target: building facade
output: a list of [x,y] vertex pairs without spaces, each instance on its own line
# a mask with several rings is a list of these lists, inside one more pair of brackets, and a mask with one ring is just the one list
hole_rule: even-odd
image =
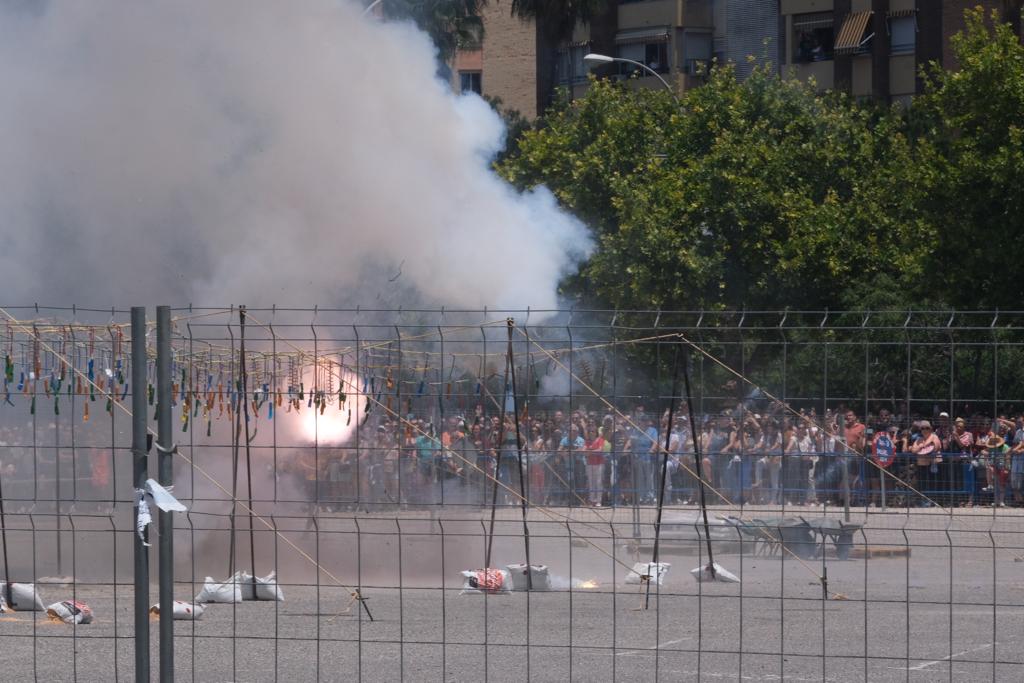
[[1004,11],[1006,3],[999,0],[780,0],[779,33],[781,39],[780,62],[784,77],[813,80],[820,90],[840,90],[857,97],[909,104],[912,97],[922,91],[921,69],[928,63],[937,62],[945,68],[956,68],[949,39],[964,28],[964,10],[977,6]]
[[[559,45],[546,45],[535,24],[511,17],[508,3],[488,2],[483,12],[486,34],[480,50],[458,52],[452,68],[452,88],[500,98],[503,105],[532,118],[548,106],[553,88],[564,88],[574,98],[584,94],[592,68],[584,63],[583,56],[592,52],[634,60],[652,68],[678,92],[700,85],[710,61],[734,64],[738,78],[746,78],[759,63],[777,66],[784,78],[812,80],[820,90],[841,90],[859,98],[908,103],[922,89],[921,68],[934,61],[946,68],[955,68],[949,38],[964,28],[963,10],[977,6],[1004,11],[1012,4],[1001,0],[609,0],[604,12],[587,25],[578,25],[571,38]],[[593,70],[599,76],[626,79],[633,87],[662,87],[659,81],[633,65],[615,63]],[[1020,31],[1018,14],[1011,18]]]
[[[600,26],[578,26],[572,41],[559,50],[558,86],[569,88],[573,96],[579,96],[586,90],[588,69],[583,63],[583,56],[590,51],[640,62],[656,72],[679,92],[703,82],[703,75],[711,62],[717,37],[715,33],[715,5],[725,6],[730,1],[739,5],[737,0],[641,0],[619,0],[608,13],[611,20]],[[595,71],[599,75],[627,79],[637,87],[662,87],[659,81],[645,71],[629,64],[614,64]],[[776,0],[764,0],[770,5]]]
[[492,2],[485,5],[481,13],[485,28],[485,36],[479,49],[458,51],[453,61],[451,75],[453,89],[459,92],[475,92],[484,96],[500,98],[503,108],[513,109],[531,118],[539,113],[537,83],[538,57],[536,25],[511,16],[509,3]]

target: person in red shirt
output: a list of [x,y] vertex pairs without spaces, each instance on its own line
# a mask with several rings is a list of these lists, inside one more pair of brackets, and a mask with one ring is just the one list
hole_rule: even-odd
[[844,442],[847,448],[841,448],[840,453],[845,460],[850,483],[851,493],[857,484],[857,478],[860,473],[862,464],[861,459],[865,456],[866,438],[866,426],[860,422],[854,410],[845,410]]
[[590,505],[597,507],[601,506],[603,477],[606,456],[605,451],[605,440],[599,433],[596,427],[591,427],[587,430],[586,453],[588,492],[588,498]]
[[859,421],[855,412],[851,410],[847,410],[845,414],[845,427],[844,434],[847,447],[846,453],[853,455],[863,455],[865,446],[865,425]]

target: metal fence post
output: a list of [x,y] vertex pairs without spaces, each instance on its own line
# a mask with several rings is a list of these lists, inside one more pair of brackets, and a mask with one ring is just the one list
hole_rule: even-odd
[[[158,408],[158,478],[161,485],[168,487],[173,484],[172,466],[173,450],[173,441],[171,415],[171,326],[169,306],[158,306],[157,311],[157,386]],[[159,625],[160,683],[169,683],[174,680],[173,605],[173,518],[171,512],[160,510],[158,515],[159,523],[159,597],[160,608]]]
[[[147,370],[146,339],[146,319],[144,307],[132,307],[131,312],[131,334],[132,368],[131,373],[132,419],[133,484],[135,492],[144,489],[148,474],[147,459],[148,455],[147,436],[146,374]],[[149,589],[149,565],[148,548],[143,544],[143,540],[137,533],[133,533],[134,575],[134,623],[135,681],[148,683],[150,679],[150,631],[148,615]],[[138,497],[135,493],[134,519],[138,516]]]

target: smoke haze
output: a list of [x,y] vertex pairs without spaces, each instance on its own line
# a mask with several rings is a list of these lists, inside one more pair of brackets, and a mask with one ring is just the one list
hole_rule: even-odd
[[554,308],[557,281],[591,250],[590,236],[581,224],[560,210],[546,189],[519,195],[488,169],[505,133],[500,119],[480,97],[456,97],[436,76],[435,52],[427,37],[411,25],[361,18],[361,6],[339,0],[139,2],[95,0],[90,2],[4,3],[0,8],[0,227],[4,248],[6,304],[116,306],[195,303],[202,305],[367,305],[390,295],[449,306]]

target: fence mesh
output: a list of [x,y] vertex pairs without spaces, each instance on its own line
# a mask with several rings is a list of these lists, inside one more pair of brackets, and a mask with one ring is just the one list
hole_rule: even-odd
[[[1024,674],[1019,577],[1024,559],[1019,508],[1024,492],[1024,316],[990,312],[723,312],[248,309],[174,309],[171,399],[177,446],[172,494],[188,508],[174,520],[174,594],[195,616],[174,623],[174,669],[179,680],[718,680],[1020,680]],[[134,676],[132,393],[146,392],[147,423],[157,424],[156,334],[147,333],[146,386],[132,387],[129,311],[30,307],[0,308],[5,373],[0,421],[0,489],[4,571],[15,607],[0,616],[0,664],[12,679],[119,680]],[[92,623],[63,623],[56,602],[88,604]],[[711,563],[717,581],[694,580]],[[700,513],[701,479],[708,508],[707,524]]]

